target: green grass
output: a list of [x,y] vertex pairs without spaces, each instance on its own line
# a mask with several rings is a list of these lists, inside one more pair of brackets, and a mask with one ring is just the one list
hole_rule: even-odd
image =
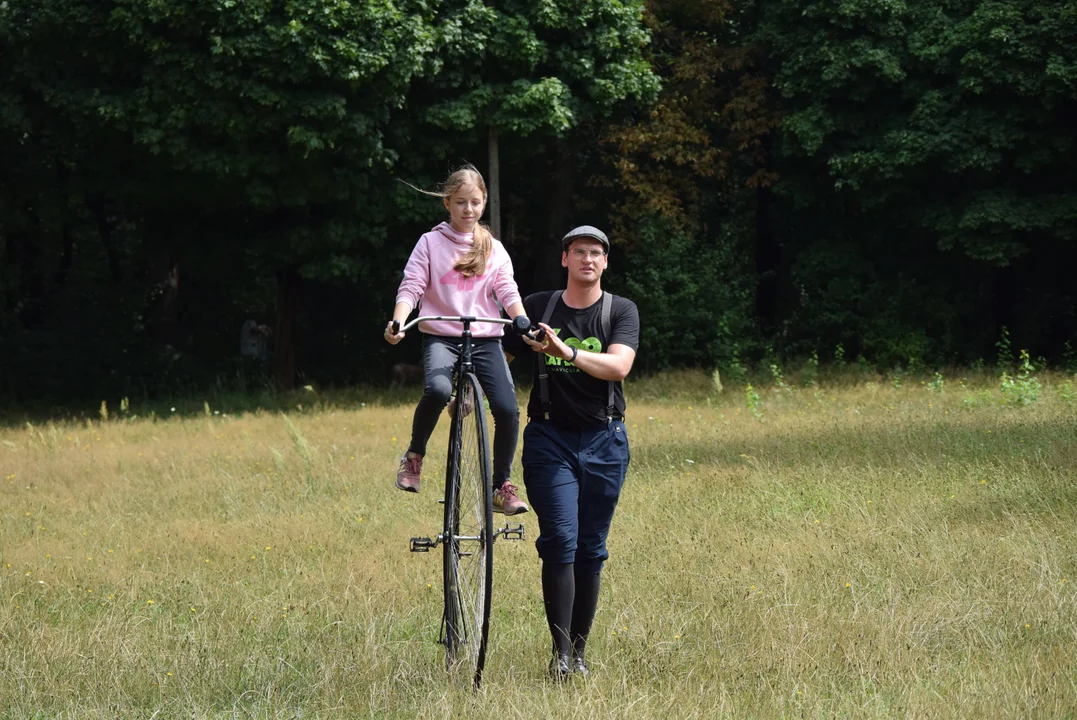
[[707,374],[683,372],[628,384],[632,465],[617,514],[589,656],[596,672],[591,682],[554,686],[543,679],[549,644],[542,606],[533,514],[524,516],[529,540],[497,543],[491,643],[484,689],[474,694],[446,676],[437,640],[440,606],[440,556],[408,554],[408,537],[437,534],[446,422],[435,433],[422,495],[394,491],[390,482],[409,431],[414,393],[404,398],[355,390],[330,398],[288,399],[293,411],[203,414],[200,402],[154,418],[69,421],[0,428],[0,717],[386,717],[461,718],[1071,717],[1077,716],[1077,407],[1059,389],[1065,378],[1047,376],[1038,401],[1022,407],[1001,403],[996,380],[976,377],[967,389],[948,379],[941,394],[910,380],[897,390],[879,377],[780,392],[760,387],[763,422],[749,414],[739,385],[715,395]]

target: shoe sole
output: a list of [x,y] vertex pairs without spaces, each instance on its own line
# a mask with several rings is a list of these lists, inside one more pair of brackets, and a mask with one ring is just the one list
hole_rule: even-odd
[[512,512],[507,512],[503,509],[496,506],[496,505],[492,508],[494,513],[502,514],[508,516],[510,516],[527,513],[529,510],[526,506],[519,508]]
[[401,490],[407,492],[417,493],[420,491],[416,488],[414,488],[403,486],[398,480],[395,484],[396,487]]

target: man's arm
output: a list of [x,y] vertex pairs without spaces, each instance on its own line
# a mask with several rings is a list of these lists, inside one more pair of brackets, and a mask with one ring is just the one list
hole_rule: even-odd
[[637,352],[626,345],[614,344],[609,347],[605,353],[597,353],[585,351],[578,352],[574,365],[588,374],[601,380],[622,381],[630,372]]
[[[621,381],[627,376],[632,367],[636,353],[631,347],[621,344],[611,344],[605,353],[596,353],[585,351],[579,351],[573,364],[579,369],[600,380]],[[541,322],[537,325],[546,331],[546,340],[541,344],[525,336],[522,339],[535,350],[568,361],[572,358],[573,349],[560,340],[550,326]]]

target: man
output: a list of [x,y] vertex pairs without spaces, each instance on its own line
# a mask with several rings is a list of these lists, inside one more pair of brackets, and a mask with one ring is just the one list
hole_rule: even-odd
[[610,241],[600,229],[581,225],[562,238],[562,265],[568,272],[566,290],[533,294],[524,300],[525,311],[545,334],[541,341],[509,335],[503,339],[510,356],[525,351],[525,341],[537,355],[534,382],[528,406],[529,421],[523,433],[523,479],[540,525],[536,546],[542,561],[543,597],[554,650],[549,670],[552,678],[561,681],[573,674],[590,675],[584,651],[597,605],[602,566],[607,557],[606,540],[629,462],[629,446],[624,422],[625,402],[621,382],[631,370],[638,346],[639,318],[634,302],[602,292],[601,278],[608,265]]

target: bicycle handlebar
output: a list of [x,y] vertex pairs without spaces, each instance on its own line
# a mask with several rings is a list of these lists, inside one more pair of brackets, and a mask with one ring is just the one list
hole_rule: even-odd
[[394,335],[407,330],[424,321],[443,321],[456,322],[500,324],[512,326],[514,332],[521,335],[529,333],[534,329],[529,320],[524,316],[519,316],[515,319],[478,317],[472,316],[422,316],[414,319],[401,327],[399,321],[393,319],[392,326]]

